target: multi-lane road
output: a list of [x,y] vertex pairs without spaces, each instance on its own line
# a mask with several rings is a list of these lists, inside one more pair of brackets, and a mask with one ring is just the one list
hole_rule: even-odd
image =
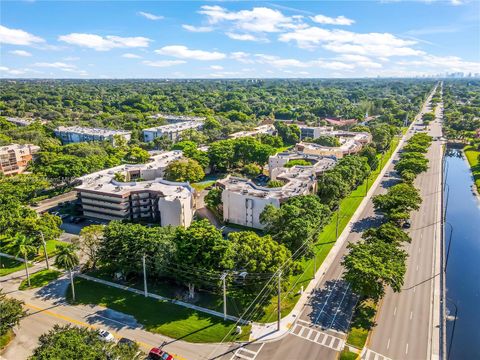
[[[422,208],[412,215],[412,227],[409,233],[413,239],[407,250],[410,254],[404,288],[399,294],[388,291],[384,299],[376,320],[378,324],[371,337],[368,350],[362,354],[362,358],[371,360],[404,359],[427,359],[430,355],[431,348],[433,312],[441,309],[434,309],[432,301],[433,297],[435,273],[434,265],[435,247],[439,235],[435,227],[439,214],[437,208],[440,197],[441,144],[434,141],[427,155],[430,161],[430,169],[418,177],[415,185],[420,189],[423,200]],[[375,213],[372,201],[368,200],[334,260],[322,278],[299,317],[293,324],[288,334],[277,340],[260,344],[256,342],[225,355],[222,359],[336,359],[345,342],[346,334],[357,298],[342,279],[343,268],[341,264],[348,243],[360,240],[362,232],[366,229],[381,223],[381,218]],[[397,182],[398,177],[393,168],[399,154],[394,154],[393,160],[387,167],[384,175],[372,195],[385,193],[389,187]],[[406,140],[411,137],[422,114],[431,110],[429,104],[433,91],[404,138]],[[437,120],[430,125],[429,133],[433,136],[441,136],[441,126]]]

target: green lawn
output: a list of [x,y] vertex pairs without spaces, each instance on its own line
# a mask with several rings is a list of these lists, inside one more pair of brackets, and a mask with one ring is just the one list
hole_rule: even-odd
[[19,290],[24,290],[34,288],[42,287],[46,285],[50,282],[57,279],[62,273],[56,270],[49,270],[45,269],[35,273],[30,276],[30,282],[31,284],[29,288],[27,279],[24,279],[19,286]]
[[358,356],[359,358],[359,355],[355,353],[348,350],[343,350],[340,354],[339,356],[339,360],[353,360],[357,359]]
[[476,186],[478,191],[480,192],[480,166],[479,159],[480,151],[476,150],[475,149],[474,147],[470,146],[466,146],[464,149],[465,154],[470,165]]
[[15,336],[14,332],[10,329],[3,335],[0,335],[0,351],[1,351],[12,341]]
[[367,339],[369,331],[374,325],[374,319],[376,312],[377,306],[373,301],[370,300],[366,301],[362,301],[357,304],[349,333],[347,339],[347,344],[351,345],[359,349],[363,348]]
[[[149,331],[155,333],[159,333],[169,337],[186,341],[199,343],[204,342],[220,342],[233,326],[233,322],[225,322],[220,318],[202,313],[164,301],[159,301],[126,291],[78,278],[75,280],[76,304],[98,304],[131,315]],[[229,335],[226,341],[248,340],[250,330],[250,326],[245,326],[240,336]],[[67,299],[71,302],[71,291],[67,290]]]
[[192,183],[191,185],[195,190],[200,192],[209,186],[210,186],[214,185],[216,181],[214,180],[210,180],[212,181],[204,181],[196,183]]
[[[21,262],[16,260],[5,257],[0,257],[0,276],[4,276],[25,269],[24,263]],[[33,265],[29,264],[29,268]]]
[[[290,277],[288,289],[290,289],[288,295],[282,297],[282,310],[281,308],[282,317],[288,315],[292,310],[299,298],[298,293],[302,286],[306,288],[313,277],[313,259],[304,259],[301,263],[302,269],[304,270],[302,274]],[[349,194],[349,196],[342,200],[339,206],[338,235],[342,232],[359,206],[366,194],[367,180]],[[319,268],[336,241],[336,232],[337,214],[334,214],[329,223],[325,226],[320,234],[317,242],[314,247],[316,256],[316,268],[315,270]],[[371,173],[368,179],[368,188],[373,183],[388,160],[399,141],[399,137],[393,139],[389,150],[382,159],[378,154],[379,161],[382,160],[380,165],[375,171]],[[275,295],[264,309],[264,316],[256,321],[263,322],[270,322],[274,320],[274,315],[277,308],[277,298]]]
[[[57,248],[56,250],[57,245],[63,246],[67,243],[57,240],[48,240],[47,242],[46,240],[46,245],[47,251],[49,258],[56,255],[57,251]],[[32,254],[28,257],[30,261],[34,261],[36,262],[44,260],[44,250],[43,246],[40,246],[37,254]],[[9,248],[7,242],[7,245],[1,247],[1,251],[8,254],[13,255],[17,255],[12,253],[12,252]]]

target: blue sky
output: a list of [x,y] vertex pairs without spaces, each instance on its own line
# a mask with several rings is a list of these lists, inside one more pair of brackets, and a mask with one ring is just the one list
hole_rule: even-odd
[[368,1],[177,1],[82,1],[2,1],[0,33],[1,52],[0,77],[49,78],[218,78],[283,77],[341,77],[414,76],[440,74],[451,72],[480,73],[480,0],[432,0],[426,1],[374,0]]

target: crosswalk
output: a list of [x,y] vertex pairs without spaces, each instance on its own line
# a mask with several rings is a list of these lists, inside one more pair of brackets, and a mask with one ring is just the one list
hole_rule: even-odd
[[260,352],[264,345],[264,343],[262,343],[256,350],[256,351],[249,349],[245,347],[241,347],[236,350],[230,359],[231,360],[255,360],[255,359]]
[[341,351],[345,345],[345,340],[335,336],[329,334],[322,331],[317,330],[311,327],[302,325],[297,322],[291,329],[291,334],[332,349],[337,351]]
[[372,350],[368,349],[362,353],[361,358],[363,360],[391,360],[391,359]]

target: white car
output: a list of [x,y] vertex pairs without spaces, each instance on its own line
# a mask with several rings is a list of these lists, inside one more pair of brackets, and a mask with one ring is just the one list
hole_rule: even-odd
[[113,342],[115,339],[113,335],[109,332],[107,330],[101,329],[98,332],[98,334],[99,338],[107,342]]

